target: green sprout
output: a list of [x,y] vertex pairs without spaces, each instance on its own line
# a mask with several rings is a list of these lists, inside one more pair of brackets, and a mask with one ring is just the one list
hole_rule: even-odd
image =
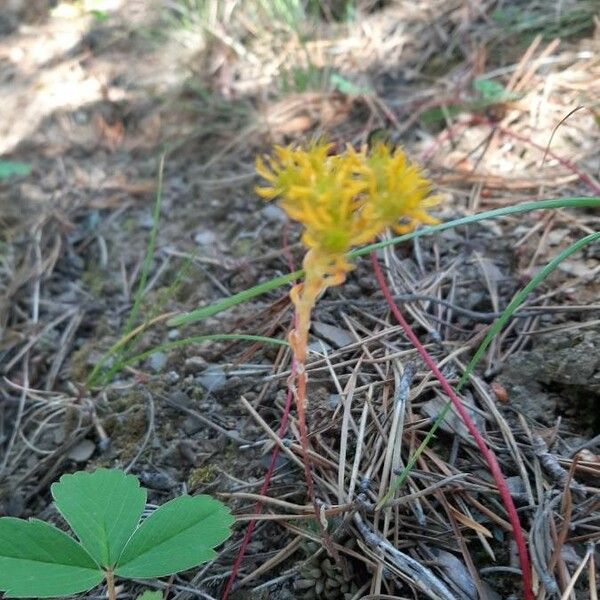
[[195,567],[214,558],[217,554],[213,548],[228,538],[233,518],[225,505],[209,496],[180,496],[165,503],[140,522],[148,496],[135,477],[120,470],[99,469],[91,473],[79,472],[64,476],[50,487],[57,508],[77,537],[77,541],[53,525],[37,519],[0,518],[0,587],[6,598],[22,598],[67,596],[91,590],[105,579],[110,600],[116,600],[115,577],[130,579],[144,579],[167,576]]

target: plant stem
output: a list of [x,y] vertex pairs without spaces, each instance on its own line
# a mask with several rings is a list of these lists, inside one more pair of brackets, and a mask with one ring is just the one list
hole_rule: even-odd
[[105,572],[105,577],[107,586],[107,590],[108,600],[117,600],[117,596],[116,592],[115,585],[114,573],[110,569]]
[[305,479],[309,498],[313,506],[316,520],[323,539],[323,543],[326,549],[339,566],[341,562],[340,556],[334,545],[332,538],[326,529],[321,519],[321,510],[315,495],[308,441],[308,433],[306,423],[305,409],[306,401],[306,375],[304,367],[304,363],[301,364],[302,369],[298,371],[296,393],[296,403],[298,418],[298,424],[303,457]]
[[371,258],[377,281],[392,313],[427,366],[438,380],[443,390],[450,399],[460,417],[475,441],[490,470],[501,497],[513,530],[513,534],[518,551],[525,600],[534,600],[532,588],[531,570],[528,553],[517,512],[508,487],[494,453],[490,450],[469,414],[445,377],[441,372],[397,307],[388,287],[375,253],[371,253]]
[[[296,403],[300,440],[303,456],[304,470],[308,496],[313,506],[317,523],[323,538],[323,543],[330,555],[339,564],[340,558],[331,538],[320,518],[321,511],[316,499],[309,452],[308,432],[306,422],[306,391],[307,379],[305,363],[307,354],[308,334],[310,327],[312,311],[319,296],[327,286],[326,280],[318,271],[308,268],[305,282],[294,287],[290,294],[296,309],[295,327],[290,333],[289,340],[296,363],[295,386],[293,380],[290,380],[290,386],[293,390]],[[310,250],[305,259],[305,265],[311,258]]]

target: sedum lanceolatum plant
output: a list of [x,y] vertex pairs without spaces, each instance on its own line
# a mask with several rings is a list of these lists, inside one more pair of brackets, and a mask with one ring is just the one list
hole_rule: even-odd
[[312,310],[319,296],[329,287],[343,283],[352,267],[345,255],[353,248],[370,242],[389,227],[398,233],[407,233],[420,224],[434,224],[439,222],[426,211],[437,203],[437,198],[430,196],[430,184],[415,165],[410,163],[401,149],[380,142],[369,150],[356,151],[349,145],[342,154],[331,154],[332,145],[319,141],[307,149],[276,147],[273,157],[257,160],[256,169],[269,185],[256,187],[257,194],[268,200],[279,198],[281,206],[290,218],[299,222],[304,226],[302,241],[308,250],[303,261],[306,279],[291,290],[291,297],[297,312],[297,325],[289,338],[297,360],[303,361],[306,354],[306,343]]
[[398,233],[407,233],[420,224],[434,224],[438,222],[427,211],[439,201],[431,193],[431,186],[418,167],[410,163],[402,150],[380,142],[369,148],[365,147],[358,151],[349,146],[340,154],[332,154],[332,145],[320,140],[306,148],[276,146],[272,156],[258,159],[255,167],[267,184],[256,188],[257,194],[267,200],[279,199],[280,205],[290,218],[303,224],[302,242],[308,249],[303,261],[305,281],[293,287],[290,296],[296,310],[296,322],[289,339],[297,366],[294,390],[309,493],[314,504],[314,495],[308,459],[308,446],[305,415],[307,377],[304,368],[312,311],[320,295],[329,287],[343,283],[352,266],[345,256],[352,248],[368,243],[389,227]]

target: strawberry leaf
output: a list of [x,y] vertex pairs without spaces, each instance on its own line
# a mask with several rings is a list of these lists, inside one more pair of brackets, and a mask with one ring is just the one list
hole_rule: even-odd
[[225,505],[209,496],[184,496],[173,499],[160,507],[146,519],[132,537],[123,552],[115,569],[116,575],[131,578],[148,578],[165,576],[192,568],[215,557],[214,547],[229,537],[233,518]]
[[0,590],[3,590],[6,598],[19,598],[66,596],[89,590],[101,582],[104,574],[87,552],[77,542],[55,527],[39,520],[25,520],[9,517],[0,518]]
[[98,564],[106,568],[114,566],[127,542],[137,527],[146,501],[146,491],[139,486],[139,482],[135,477],[118,470],[99,469],[91,473],[83,472],[63,476],[58,482],[52,485],[51,491],[57,507],[78,537],[82,545]]

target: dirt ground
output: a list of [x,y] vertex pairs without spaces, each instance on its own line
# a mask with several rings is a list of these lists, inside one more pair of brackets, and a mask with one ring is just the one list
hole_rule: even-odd
[[[266,499],[259,495],[284,410],[291,356],[285,347],[238,341],[212,341],[163,350],[121,368],[112,356],[105,367],[117,366],[106,380],[89,380],[93,369],[125,330],[154,228],[153,207],[161,189],[160,219],[137,324],[147,324],[128,349],[128,357],[193,335],[243,333],[285,339],[293,317],[285,286],[187,327],[168,327],[162,315],[194,310],[300,267],[303,251],[296,228],[279,208],[256,197],[254,159],[277,144],[299,143],[324,134],[338,146],[364,144],[372,131],[381,128],[426,170],[442,200],[435,213],[442,221],[523,202],[549,198],[600,197],[600,12],[597,2],[469,1],[244,2],[108,0],[55,3],[0,1],[0,163],[17,160],[31,170],[0,179],[0,515],[43,518],[64,525],[50,503],[49,486],[64,473],[101,466],[121,467],[140,477],[154,506],[183,493],[216,494],[239,516],[233,534],[214,562],[166,580],[121,584],[120,598],[135,597],[142,588],[164,589],[167,598],[220,598],[257,499],[266,501],[237,576],[232,598],[439,598],[423,576],[406,571],[356,523],[354,496],[363,494],[362,522],[442,583],[452,599],[519,598],[523,592],[509,524],[484,462],[457,416],[451,412],[388,509],[372,509],[419,445],[446,402],[442,392],[390,315],[366,256],[361,258],[343,286],[328,291],[319,303],[311,336],[309,420],[316,486],[342,561],[328,559],[307,500],[293,411]],[[492,345],[462,395],[507,476],[529,544],[537,597],[597,598],[600,524],[600,246],[593,243],[567,258],[531,295]],[[600,229],[598,208],[567,208],[482,221],[381,250],[378,254],[398,303],[448,378],[455,383],[493,321],[538,270],[577,239]]]

